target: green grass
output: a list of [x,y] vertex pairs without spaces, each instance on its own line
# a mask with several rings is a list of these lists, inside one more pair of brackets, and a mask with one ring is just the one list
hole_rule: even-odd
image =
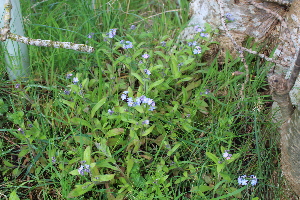
[[[1,173],[0,198],[23,199],[124,199],[270,199],[290,198],[281,175],[279,160],[280,156],[276,128],[271,120],[270,109],[271,98],[268,94],[266,76],[270,63],[264,63],[252,55],[246,55],[251,77],[241,97],[241,90],[245,75],[231,76],[234,71],[245,71],[242,62],[226,53],[224,63],[218,63],[217,58],[206,62],[204,56],[213,42],[209,39],[198,37],[198,43],[202,50],[201,54],[193,54],[193,48],[184,43],[177,43],[177,37],[188,21],[188,3],[182,0],[176,1],[157,0],[137,1],[118,1],[98,0],[95,10],[84,0],[63,1],[49,0],[34,7],[29,2],[22,4],[26,33],[28,37],[89,44],[95,48],[95,52],[91,54],[75,52],[71,50],[29,46],[31,65],[31,76],[29,82],[23,82],[19,88],[15,88],[16,82],[6,81],[7,75],[1,72],[0,107],[0,148]],[[155,110],[149,111],[150,106],[145,103],[139,106],[130,107],[121,97],[123,91],[128,91],[127,97],[135,99],[143,95],[155,101]],[[256,175],[258,179],[257,185],[238,186],[237,178],[242,175]],[[80,176],[78,169],[86,165],[90,165],[90,172]],[[106,38],[109,31],[114,28],[118,29],[115,38]],[[124,49],[122,40],[133,42],[133,48]],[[228,161],[222,156],[226,149],[233,155]],[[0,57],[0,71],[4,73],[4,58]],[[74,76],[80,80],[76,85],[72,83]],[[208,28],[205,30],[212,35],[217,33]],[[87,38],[88,33],[95,33],[92,39]],[[145,53],[151,56],[147,59],[141,57]],[[145,73],[145,69],[151,70],[151,76]],[[131,25],[137,25],[135,30],[130,29]],[[72,74],[71,79],[66,79],[67,74]],[[161,45],[162,40],[166,42],[166,46]],[[114,112],[110,115],[109,108]]]

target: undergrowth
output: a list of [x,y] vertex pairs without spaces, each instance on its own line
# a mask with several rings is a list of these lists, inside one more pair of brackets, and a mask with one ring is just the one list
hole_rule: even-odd
[[176,1],[119,1],[97,0],[94,9],[85,1],[49,0],[38,4],[34,1],[22,3],[26,33],[28,37],[89,44],[95,48],[95,52],[91,54],[77,52],[70,50],[29,46],[32,74],[28,82],[8,82],[4,67],[4,57],[0,61],[1,65],[0,132],[1,171],[0,196],[5,199],[151,199],[277,199],[284,196],[279,163],[278,141],[276,139],[276,125],[272,124],[269,112],[270,100],[266,79],[269,63],[264,63],[251,54],[245,56],[250,69],[250,80],[241,91],[245,76],[243,63],[237,58],[233,58],[228,52],[224,57],[224,63],[219,63],[217,58],[208,61],[204,59],[214,41],[210,37],[219,33],[208,26],[204,27],[196,27],[199,31],[194,40],[181,42],[176,39],[188,20],[188,3],[182,0]]

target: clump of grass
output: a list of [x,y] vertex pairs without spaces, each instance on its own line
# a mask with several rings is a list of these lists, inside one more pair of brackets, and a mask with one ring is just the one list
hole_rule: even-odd
[[32,74],[30,81],[23,83],[11,83],[3,81],[6,85],[1,90],[0,108],[1,128],[1,178],[2,182],[0,195],[13,198],[30,199],[65,199],[69,198],[86,199],[222,199],[229,198],[252,199],[278,198],[283,193],[277,184],[282,180],[279,176],[278,152],[277,141],[267,136],[276,131],[270,120],[267,104],[271,99],[260,91],[267,91],[266,78],[267,67],[252,55],[246,56],[252,78],[246,86],[245,99],[240,96],[241,85],[244,81],[244,75],[232,76],[234,71],[243,71],[243,65],[239,59],[233,59],[228,52],[225,56],[225,62],[221,65],[216,60],[207,63],[203,57],[213,42],[208,35],[213,33],[209,26],[203,27],[194,40],[176,44],[176,37],[187,21],[186,4],[182,1],[175,2],[166,1],[164,5],[149,1],[146,5],[144,1],[95,1],[99,5],[93,9],[84,1],[58,1],[48,0],[31,9],[31,4],[22,5],[27,21],[25,25],[29,37],[84,43],[94,46],[96,50],[94,54],[85,54],[62,49],[52,49],[40,47],[30,47]]

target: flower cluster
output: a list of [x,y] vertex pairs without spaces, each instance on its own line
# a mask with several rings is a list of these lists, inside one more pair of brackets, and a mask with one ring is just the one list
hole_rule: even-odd
[[231,159],[232,155],[232,154],[227,153],[229,152],[229,150],[225,150],[224,154],[223,152],[223,157],[227,160]]
[[208,33],[204,33],[205,31],[205,29],[199,27],[201,26],[198,25],[194,26],[194,28],[195,32],[200,33],[201,38],[202,37],[206,37],[205,38],[209,37],[209,34]]
[[110,29],[109,33],[107,34],[109,38],[113,38],[116,34],[116,30],[118,29]]
[[89,173],[90,173],[90,165],[86,164],[85,163],[84,165],[85,161],[80,162],[83,164],[78,168],[78,171],[80,175],[84,175],[86,173],[84,172]]
[[154,100],[143,95],[142,96],[135,99],[131,98],[133,97],[127,97],[128,91],[124,91],[121,96],[122,101],[123,100],[126,100],[127,101],[127,105],[130,107],[138,106],[144,104],[144,106],[149,105],[150,107],[149,106],[149,111],[153,111],[155,108],[155,104]]
[[120,43],[121,44],[123,44],[123,48],[126,49],[133,48],[133,46],[132,42],[128,41],[121,40]]
[[258,181],[256,176],[254,175],[252,175],[248,176],[248,180],[246,175],[241,175],[243,176],[239,176],[238,179],[238,184],[241,185],[246,185],[250,182],[252,186],[255,186],[256,185]]
[[196,46],[194,50],[193,51],[194,54],[199,54],[203,51],[202,50],[200,46]]
[[188,42],[188,46],[197,46],[197,42],[195,41],[191,42]]

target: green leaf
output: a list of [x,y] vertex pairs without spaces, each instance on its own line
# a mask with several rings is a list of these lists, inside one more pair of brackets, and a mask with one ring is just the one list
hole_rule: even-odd
[[139,74],[135,73],[131,73],[131,75],[137,78],[142,85],[144,85],[144,83],[143,79]]
[[63,99],[63,100],[60,101],[65,104],[71,108],[74,109],[75,107],[75,102],[69,101]]
[[87,121],[83,119],[79,118],[72,118],[70,121],[72,124],[85,126],[91,129],[92,128],[91,124]]
[[122,134],[124,133],[124,129],[122,128],[115,128],[109,131],[104,135],[107,137],[111,137]]
[[115,174],[108,174],[104,175],[97,175],[92,177],[92,181],[98,182],[102,182],[109,181],[113,179],[114,179]]
[[150,85],[148,89],[148,91],[151,91],[151,89],[159,85],[164,82],[164,79],[160,79],[160,80],[153,82],[155,83],[150,84]]
[[93,188],[95,184],[91,182],[86,182],[86,183],[82,185],[78,185],[74,186],[77,187],[71,191],[68,195],[68,198],[72,198],[77,197],[84,194],[89,191]]
[[20,200],[20,199],[17,194],[16,190],[13,190],[10,195],[9,198],[9,200]]
[[218,164],[220,163],[218,163],[219,161],[219,160],[217,156],[209,152],[206,152],[206,156],[211,159],[214,163]]
[[85,160],[87,164],[90,164],[91,160],[91,147],[89,146],[87,146],[84,152],[83,158],[84,162]]
[[134,159],[130,158],[129,160],[128,158],[126,171],[127,173],[128,178],[130,175],[130,173],[134,165]]
[[167,155],[170,156],[181,146],[181,143],[177,143],[172,149],[167,152]]
[[193,77],[186,77],[184,78],[179,80],[176,84],[178,84],[182,82],[189,81],[193,79]]
[[91,111],[90,118],[93,118],[95,114],[99,109],[105,102],[106,101],[106,97],[103,98],[93,107]]
[[151,127],[142,132],[141,136],[146,136],[151,133],[155,126],[156,125],[152,125]]

